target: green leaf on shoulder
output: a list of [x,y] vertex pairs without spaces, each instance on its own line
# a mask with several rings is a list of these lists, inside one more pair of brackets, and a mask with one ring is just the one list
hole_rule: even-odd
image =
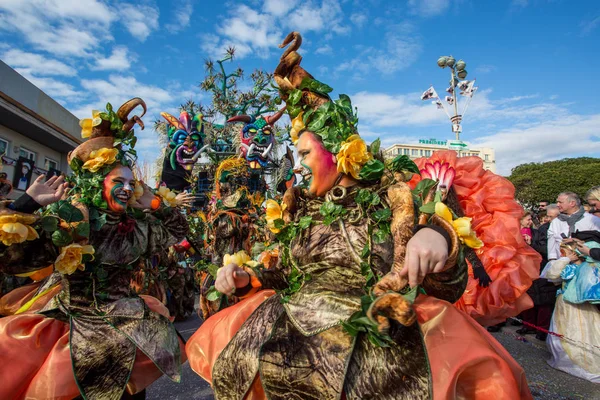
[[301,229],[305,229],[309,227],[311,225],[312,221],[312,217],[310,216],[305,216],[301,217],[298,224]]
[[223,294],[216,290],[214,286],[211,286],[207,292],[206,297],[207,300],[210,301],[216,301],[220,299],[222,295]]
[[370,151],[373,156],[375,156],[379,153],[381,142],[379,138],[377,138],[370,146]]
[[81,222],[76,226],[75,231],[76,235],[82,237],[89,237],[90,233],[90,223],[86,222]]
[[68,222],[78,222],[84,219],[83,213],[77,208],[68,202],[64,201],[59,207],[58,212],[59,217],[64,220]]
[[44,216],[40,221],[40,225],[43,230],[47,232],[55,232],[58,228],[58,222],[59,222],[58,218],[57,218],[53,216]]
[[55,246],[59,247],[63,247],[68,245],[72,243],[73,239],[71,235],[67,232],[63,230],[56,230],[52,235],[52,241]]
[[385,166],[380,160],[375,159],[371,159],[364,165],[360,171],[359,176],[361,180],[373,181],[381,178],[384,172]]
[[391,161],[390,166],[390,170],[393,172],[399,172],[406,171],[414,173],[419,174],[420,172],[416,164],[406,155],[398,155]]
[[377,223],[387,221],[391,218],[391,209],[387,208],[383,208],[378,210],[371,214],[372,217]]
[[430,215],[435,213],[435,202],[429,202],[419,207],[419,210],[421,213],[430,214]]

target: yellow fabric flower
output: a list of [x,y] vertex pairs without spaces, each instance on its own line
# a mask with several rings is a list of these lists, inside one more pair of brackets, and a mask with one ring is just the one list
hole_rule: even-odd
[[94,255],[94,247],[90,245],[71,244],[62,248],[61,254],[56,258],[54,265],[56,270],[62,274],[71,275],[78,269],[84,270],[83,261],[83,255],[86,254]]
[[91,136],[92,131],[93,127],[100,125],[103,122],[99,115],[100,111],[96,110],[92,110],[92,119],[89,118],[80,120],[79,124],[82,129],[81,134],[82,138],[87,138]]
[[451,223],[462,243],[469,247],[476,249],[483,247],[483,242],[476,236],[476,232],[471,228],[471,218],[465,217],[457,218],[455,221],[450,210],[443,202],[437,202],[435,205],[435,213],[445,220]]
[[275,220],[283,218],[283,212],[286,208],[285,204],[281,205],[275,200],[270,199],[266,201],[266,213],[265,218],[267,222],[267,225],[271,231],[276,234],[280,232],[280,229],[276,228],[274,224]]
[[35,222],[36,218],[32,216],[26,216],[15,214],[10,215],[4,215],[0,216],[0,240],[5,246],[9,246],[13,244],[20,243],[29,240],[34,240],[39,237],[38,233],[29,224]]
[[118,153],[118,149],[100,148],[102,149],[92,151],[89,156],[89,159],[84,164],[82,168],[88,170],[92,172],[97,172],[101,168],[107,165],[110,165],[116,162],[116,157]]
[[368,151],[367,146],[363,139],[358,134],[354,134],[348,138],[345,142],[342,143],[339,153],[337,155],[337,166],[338,172],[342,172],[351,175],[354,179],[359,179],[359,173],[364,164],[371,159],[371,155]]
[[157,192],[158,195],[162,198],[165,205],[172,207],[176,207],[177,206],[177,202],[176,197],[177,195],[165,186],[160,186]]
[[290,136],[293,143],[294,144],[296,144],[297,140],[298,140],[300,131],[302,131],[305,127],[304,121],[303,120],[303,116],[304,112],[301,112],[291,121],[292,125],[290,132]]
[[241,266],[251,261],[251,259],[247,253],[243,250],[240,251],[231,255],[230,254],[226,254],[223,259],[223,266],[226,266],[232,263],[238,266]]

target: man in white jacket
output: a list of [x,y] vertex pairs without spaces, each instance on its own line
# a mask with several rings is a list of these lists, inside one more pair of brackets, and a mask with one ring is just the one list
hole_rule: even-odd
[[579,231],[600,230],[600,218],[586,212],[584,210],[578,195],[572,192],[563,192],[558,195],[557,202],[558,207],[561,214],[551,222],[548,232],[548,257],[549,261],[555,260],[560,258],[560,245],[563,239],[570,237],[572,233]]

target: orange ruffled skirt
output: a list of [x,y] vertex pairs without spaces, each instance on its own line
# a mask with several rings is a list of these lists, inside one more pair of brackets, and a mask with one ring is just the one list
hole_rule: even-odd
[[[72,399],[80,395],[73,373],[69,345],[69,325],[59,320],[36,313],[61,289],[60,284],[53,287],[50,291],[35,299],[32,298],[39,285],[35,283],[13,290],[0,299],[0,312],[7,317],[0,318],[0,353],[4,362],[0,363],[0,376],[2,380],[0,387],[0,399]],[[163,374],[149,358],[138,349],[132,373],[126,389],[131,394],[139,392],[159,378]],[[150,296],[140,296],[151,310],[169,318],[169,310],[155,298]],[[182,363],[185,359],[184,344],[180,341]],[[27,312],[15,314],[18,310],[27,307]],[[34,299],[30,306],[26,303]]]
[[[483,168],[483,161],[478,157],[457,157],[455,150],[434,152],[431,158],[420,158],[414,161],[421,170],[427,162],[447,162],[457,171],[453,185],[465,215],[472,218],[472,226],[485,246],[476,252],[492,282],[488,287],[481,287],[478,280],[474,278],[472,268],[469,268],[469,280],[463,296],[454,305],[485,326],[494,325],[533,307],[533,302],[526,292],[534,280],[539,278],[541,256],[524,241],[520,233],[520,219],[524,209],[514,200],[515,190],[510,181]],[[409,185],[414,188],[421,178],[415,174]]]
[[[522,369],[504,348],[484,329],[472,319],[446,302],[423,295],[417,298],[415,308],[423,335],[430,363],[435,400],[450,399],[478,400],[501,399],[511,400],[532,398]],[[212,368],[220,353],[246,320],[263,301],[275,293],[270,290],[264,290],[241,302],[218,313],[207,320],[187,342],[186,348],[191,368],[208,382],[212,383]],[[244,399],[255,400],[266,398],[258,376]]]

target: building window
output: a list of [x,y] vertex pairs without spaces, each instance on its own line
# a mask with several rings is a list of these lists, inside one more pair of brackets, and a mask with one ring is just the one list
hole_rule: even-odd
[[407,155],[408,157],[409,153],[409,149],[406,148],[404,149],[403,150],[404,155]]
[[1,138],[0,139],[0,155],[4,155],[4,154],[8,153],[8,141]]
[[420,150],[420,156],[423,156],[424,155],[424,151],[422,150]]
[[416,149],[412,149],[411,155],[414,156],[418,156],[418,150]]
[[485,161],[489,161],[489,154],[485,154]]
[[428,157],[432,156],[431,155],[431,151],[430,150],[426,150],[425,152],[425,156]]
[[19,154],[20,157],[23,157],[33,161],[37,160],[36,159],[36,153],[33,152],[23,147],[20,147]]
[[50,158],[47,158],[46,156],[45,161],[44,168],[49,171],[50,169],[59,170],[59,163],[56,161]]

